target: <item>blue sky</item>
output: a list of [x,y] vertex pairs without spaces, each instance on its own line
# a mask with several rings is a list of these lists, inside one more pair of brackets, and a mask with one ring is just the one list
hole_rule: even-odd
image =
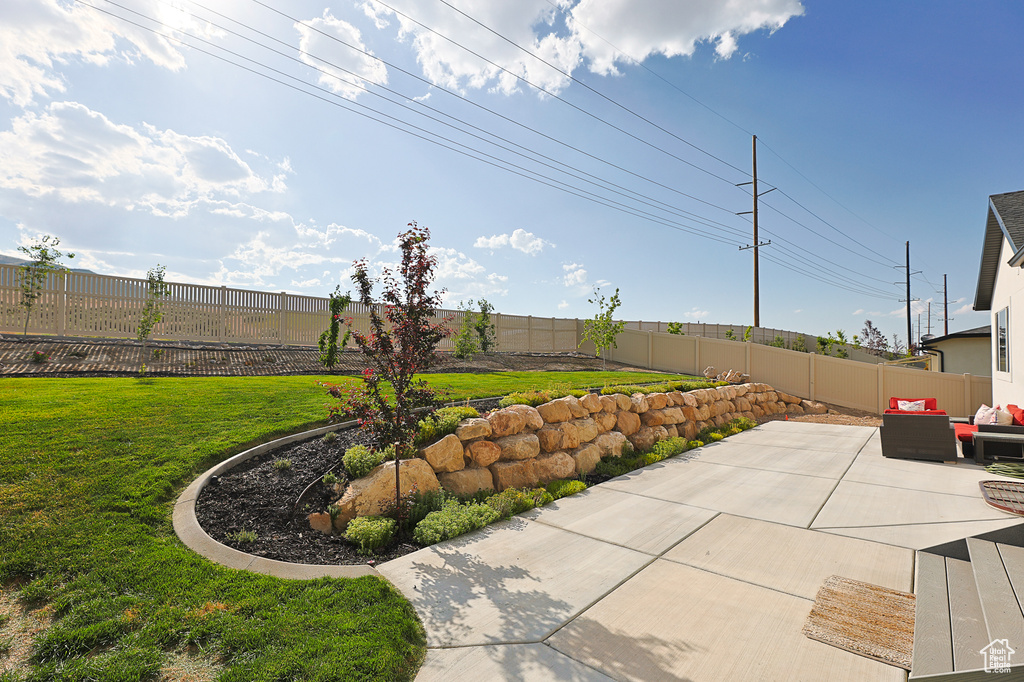
[[[751,133],[759,137],[758,165],[761,199],[761,290],[761,325],[819,334],[839,329],[858,334],[866,320],[905,341],[904,244],[911,241],[915,323],[931,304],[933,332],[941,333],[942,274],[948,274],[951,331],[987,324],[987,314],[971,313],[988,195],[1021,189],[1024,141],[1020,128],[1023,9],[1017,2],[843,3],[788,0],[643,0],[414,0],[311,2],[108,0],[8,0],[0,11],[0,254],[17,256],[17,246],[51,233],[79,255],[74,265],[107,274],[141,277],[158,262],[167,266],[168,279],[321,296],[349,281],[351,261],[366,256],[377,268],[395,261],[394,237],[413,219],[429,227],[448,306],[485,296],[502,313],[588,318],[592,289],[620,290],[623,319],[750,324],[753,314],[751,237],[749,186]],[[385,119],[466,153],[459,153],[342,108]],[[285,83],[276,82],[205,54],[214,53]],[[277,53],[231,34],[249,35]]]

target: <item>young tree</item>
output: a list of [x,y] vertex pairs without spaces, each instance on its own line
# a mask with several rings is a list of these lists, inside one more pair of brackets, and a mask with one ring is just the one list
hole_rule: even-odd
[[678,322],[670,322],[667,326],[667,333],[678,335],[686,335],[683,331],[682,323]]
[[76,257],[74,253],[64,253],[57,249],[60,243],[59,238],[45,235],[29,246],[21,246],[17,249],[28,257],[29,262],[19,268],[21,296],[20,304],[25,310],[24,334],[26,337],[32,310],[42,294],[42,290],[49,274],[67,273],[68,269],[59,261],[65,256],[70,259]]
[[749,342],[752,337],[752,332],[753,326],[748,326],[745,330],[743,337],[743,342]]
[[145,371],[145,363],[148,338],[157,324],[161,321],[163,316],[162,307],[162,299],[169,295],[168,285],[164,282],[165,272],[165,266],[159,264],[154,268],[148,270],[147,275],[148,285],[146,299],[137,330],[137,337],[143,344],[142,356],[143,360],[143,371]]
[[870,320],[866,320],[865,325],[861,333],[863,346],[867,351],[879,356],[882,356],[889,351],[889,345],[887,340],[883,334],[875,327]]
[[470,303],[463,305],[460,301],[459,310],[464,312],[464,314],[458,334],[454,337],[454,343],[453,356],[460,359],[467,360],[473,356],[479,349],[477,342],[476,316],[468,307],[472,305],[472,301],[468,302]]
[[347,293],[342,296],[339,285],[329,297],[329,311],[331,316],[329,326],[319,337],[318,345],[320,352],[319,359],[322,365],[328,369],[332,369],[337,363],[339,351],[345,347],[350,337],[351,331],[347,329],[339,344],[338,339],[342,319],[341,315],[351,302],[351,296]]
[[[412,222],[407,231],[399,235],[401,262],[397,273],[385,268],[377,281],[369,276],[369,265],[365,259],[356,261],[352,278],[357,288],[358,299],[369,311],[371,332],[364,333],[355,328],[351,317],[345,320],[352,337],[370,365],[363,373],[363,389],[351,394],[347,408],[358,417],[361,426],[368,429],[381,451],[394,444],[396,484],[396,505],[401,509],[400,461],[407,449],[411,448],[416,433],[418,418],[415,411],[421,407],[434,407],[435,395],[426,382],[415,378],[416,374],[433,366],[438,360],[435,350],[439,342],[451,334],[446,322],[437,325],[432,319],[444,291],[427,292],[437,260],[428,253],[429,230]],[[379,281],[383,284],[380,300],[384,316],[379,313],[372,296],[374,284]],[[336,386],[329,389],[334,397],[341,397],[343,390]],[[390,388],[391,398],[385,386]]]
[[594,343],[597,357],[602,357],[602,367],[606,370],[606,360],[603,351],[609,348],[617,348],[616,337],[625,327],[625,321],[613,322],[614,311],[620,306],[619,291],[617,287],[615,292],[607,302],[598,289],[594,288],[594,298],[588,299],[589,303],[598,305],[598,310],[593,319],[584,321],[584,329],[583,342],[590,340]]
[[[494,311],[494,307],[485,299],[481,298],[479,302],[479,311],[476,317],[473,325],[478,336],[478,340],[480,351],[486,353],[496,346],[495,333],[495,326],[491,321],[490,314]],[[473,305],[471,300],[468,305]]]

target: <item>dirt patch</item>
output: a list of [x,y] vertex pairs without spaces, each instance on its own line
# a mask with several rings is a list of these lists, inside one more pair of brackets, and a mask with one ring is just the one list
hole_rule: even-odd
[[35,640],[49,627],[53,620],[52,607],[47,605],[40,608],[34,609],[24,607],[17,598],[13,588],[0,588],[0,677],[5,673],[26,674],[30,671],[29,661]]

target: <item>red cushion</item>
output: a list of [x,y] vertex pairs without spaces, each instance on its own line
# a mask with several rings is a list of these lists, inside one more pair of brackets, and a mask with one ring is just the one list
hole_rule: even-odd
[[947,415],[947,411],[942,410],[908,411],[906,410],[890,409],[885,409],[884,414],[916,415]]
[[973,443],[973,437],[978,429],[977,425],[961,423],[954,423],[955,434],[957,439],[965,443]]
[[916,398],[910,399],[891,397],[890,400],[890,409],[898,410],[898,401],[904,401],[909,400],[911,401],[924,400],[925,402],[924,406],[926,411],[929,410],[937,410],[937,399],[933,398]]
[[1021,408],[1016,405],[1009,404],[1011,405],[1007,405],[1007,410],[1013,417],[1013,425],[1018,426],[1024,426],[1024,408]]

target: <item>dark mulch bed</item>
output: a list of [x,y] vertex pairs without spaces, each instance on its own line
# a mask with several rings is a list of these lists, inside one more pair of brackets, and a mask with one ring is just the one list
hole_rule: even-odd
[[[317,483],[292,515],[294,505],[309,484],[320,480],[329,469],[336,466],[341,472],[340,461],[346,449],[355,444],[370,444],[368,433],[357,428],[339,430],[333,443],[317,438],[292,444],[250,459],[210,482],[201,493],[196,506],[197,519],[204,530],[217,541],[253,555],[293,563],[340,565],[351,565],[383,562],[420,549],[410,538],[400,538],[388,549],[371,558],[358,554],[354,546],[337,536],[328,536],[311,529],[306,518],[309,513],[323,511],[337,496],[321,483]],[[475,402],[474,406],[482,413],[497,406],[496,399]],[[257,538],[251,542],[239,542],[235,535],[241,531],[255,531]],[[281,468],[275,464],[283,460],[290,460],[290,467]]]

